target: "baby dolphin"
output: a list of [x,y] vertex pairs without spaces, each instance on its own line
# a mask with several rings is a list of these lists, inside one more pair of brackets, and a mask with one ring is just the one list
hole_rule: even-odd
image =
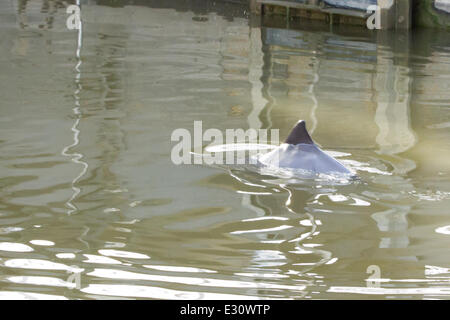
[[268,153],[261,156],[258,160],[262,165],[281,168],[306,170],[306,171],[317,174],[334,174],[332,173],[352,175],[352,172],[345,167],[339,162],[321,150],[313,141],[306,129],[306,125],[304,120],[300,120],[295,126],[283,144]]

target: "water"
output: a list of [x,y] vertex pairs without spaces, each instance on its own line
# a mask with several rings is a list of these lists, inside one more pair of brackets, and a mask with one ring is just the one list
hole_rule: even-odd
[[[430,30],[394,35],[335,26],[333,30],[319,23],[291,25],[292,29],[282,29],[282,19],[265,19],[262,27],[238,5],[206,2],[168,2],[167,7],[152,3],[148,6],[82,2],[82,32],[66,29],[66,9],[50,1],[2,1],[0,5],[0,107],[0,297],[91,299],[122,298],[210,299],[219,298],[346,299],[419,299],[450,298],[450,260],[448,244],[450,237],[450,57],[449,34]],[[305,119],[313,139],[327,152],[332,152],[358,173],[361,181],[349,183],[303,180],[255,173],[250,170],[202,165],[173,165],[170,160],[172,130],[179,128],[193,129],[193,121],[202,120],[204,128],[279,129],[283,140],[298,119]]]

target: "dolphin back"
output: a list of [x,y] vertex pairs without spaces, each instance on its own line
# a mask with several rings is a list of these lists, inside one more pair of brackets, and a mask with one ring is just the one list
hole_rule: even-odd
[[331,174],[335,173],[346,174],[352,174],[349,170],[338,161],[324,152],[317,146],[314,144],[301,144],[293,145],[285,143],[268,153],[263,155],[259,159],[260,164],[271,167],[277,167],[291,169],[299,169],[318,174]]

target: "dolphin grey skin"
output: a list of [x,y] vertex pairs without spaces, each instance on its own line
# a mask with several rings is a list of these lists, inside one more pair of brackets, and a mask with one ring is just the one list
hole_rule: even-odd
[[267,166],[294,169],[299,169],[318,174],[332,174],[334,173],[352,175],[354,174],[336,160],[322,151],[313,141],[306,129],[305,121],[300,120],[295,126],[284,143],[270,152],[261,156],[258,160],[261,164]]

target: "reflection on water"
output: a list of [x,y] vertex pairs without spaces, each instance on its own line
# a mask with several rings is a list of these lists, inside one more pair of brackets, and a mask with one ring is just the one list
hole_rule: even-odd
[[[13,0],[0,2],[1,69],[0,166],[0,298],[35,299],[120,298],[232,299],[269,298],[305,299],[328,298],[449,298],[449,261],[447,253],[450,220],[447,213],[449,204],[450,50],[447,33],[428,31],[394,35],[336,27],[331,33],[327,26],[300,23],[290,30],[278,28],[277,20],[260,22],[244,14],[243,6],[205,1],[134,4],[119,1],[110,6],[107,1],[82,1],[82,23],[81,30],[67,30],[64,2]],[[324,180],[310,181],[259,174],[245,168],[216,168],[205,166],[174,166],[170,160],[172,130],[192,127],[195,120],[202,120],[204,128],[279,128],[282,140],[298,119],[305,119],[315,141],[358,173],[361,180],[350,184]],[[373,265],[380,267],[379,287],[368,287],[367,267]]]

